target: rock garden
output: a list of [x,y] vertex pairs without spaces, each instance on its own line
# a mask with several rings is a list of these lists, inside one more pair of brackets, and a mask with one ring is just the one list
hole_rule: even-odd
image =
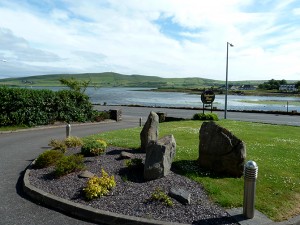
[[[159,139],[159,119],[156,113],[151,112],[140,134],[141,149],[130,149],[111,146],[107,146],[106,140],[88,138],[83,140],[76,137],[70,137],[63,140],[51,140],[49,144],[53,148],[41,154],[33,163],[29,178],[31,185],[55,196],[98,209],[125,215],[157,220],[190,224],[236,224],[224,209],[211,201],[206,192],[200,184],[184,176],[177,174],[172,165],[176,152],[176,141],[172,133]],[[203,123],[199,137],[200,143],[198,164],[204,168],[235,177],[241,177],[246,152],[244,143],[225,130],[212,123]],[[210,139],[212,131],[217,139]],[[206,149],[214,149],[213,154]],[[225,152],[219,151],[223,148]]]

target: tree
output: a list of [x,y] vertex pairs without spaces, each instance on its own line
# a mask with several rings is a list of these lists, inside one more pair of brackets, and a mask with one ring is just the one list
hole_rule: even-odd
[[299,81],[295,83],[295,87],[298,89],[300,89],[300,81]]
[[59,80],[62,85],[66,85],[68,87],[72,90],[76,91],[77,92],[84,93],[91,82],[90,78],[88,81],[82,81],[78,80],[73,77],[67,79],[65,78],[63,78],[59,79]]

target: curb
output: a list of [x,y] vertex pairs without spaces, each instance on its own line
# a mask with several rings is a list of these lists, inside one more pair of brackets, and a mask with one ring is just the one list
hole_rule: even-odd
[[[23,182],[23,192],[37,202],[43,204],[61,212],[62,212],[80,219],[92,222],[97,223],[112,225],[189,225],[184,223],[169,222],[143,218],[139,217],[129,216],[93,208],[88,206],[77,203],[55,196],[37,188],[31,185],[29,181],[29,174],[31,170],[31,165],[35,162],[32,162],[26,170],[24,175]],[[242,208],[228,209],[227,213],[233,217],[239,225],[300,225],[300,215],[281,222],[273,222],[260,212],[255,209],[255,217],[252,219],[248,219],[244,218],[240,212],[242,212]]]
[[[65,124],[56,125],[44,126],[40,126],[29,128],[20,129],[14,130],[4,131],[0,131],[0,134],[12,133],[23,132],[29,131],[42,130],[46,129],[61,128],[65,128],[67,124],[67,123]],[[98,122],[94,122],[80,123],[76,123],[70,125],[73,127],[81,126],[94,125],[105,124],[117,122],[115,120],[111,120],[109,119],[104,121]]]
[[25,193],[34,200],[39,203],[43,204],[61,212],[65,213],[90,222],[112,225],[189,225],[187,224],[171,222],[166,222],[157,220],[131,216],[124,215],[97,209],[70,201],[53,195],[45,192],[35,187],[30,184],[29,179],[30,167],[32,163],[25,172],[23,180],[23,189]]
[[300,225],[300,215],[298,216],[296,216],[287,220],[279,222],[275,222],[268,218],[268,217],[257,210],[255,210],[254,217],[251,219],[247,219],[243,214],[243,209],[241,206],[240,208],[236,208],[228,209],[227,212],[230,215],[241,225]]

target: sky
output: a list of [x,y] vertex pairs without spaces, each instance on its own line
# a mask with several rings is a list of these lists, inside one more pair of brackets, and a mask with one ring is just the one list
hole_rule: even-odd
[[[63,73],[89,73],[112,72],[130,75],[135,74],[174,78],[195,77],[219,80],[225,80],[226,76],[227,48],[228,46],[228,80],[267,80],[271,79],[300,80],[300,0],[294,0],[125,0],[0,0],[0,79],[4,78]],[[228,43],[234,44],[232,48]]]

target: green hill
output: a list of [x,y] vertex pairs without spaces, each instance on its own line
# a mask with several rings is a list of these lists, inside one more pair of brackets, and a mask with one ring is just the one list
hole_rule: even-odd
[[[92,84],[101,87],[136,87],[171,88],[199,88],[224,85],[226,83],[223,81],[194,77],[192,78],[163,78],[155,76],[131,75],[125,75],[116,73],[108,72],[102,73],[95,73],[73,74],[62,74],[44,75],[24,77],[14,78],[0,79],[0,85],[21,86],[59,86],[61,85],[59,81],[60,78],[69,78],[73,77],[79,80],[91,80]],[[230,82],[232,83],[253,84],[257,84],[261,82],[249,81],[244,81],[242,82]]]
[[13,78],[1,79],[0,84],[6,85],[17,86],[22,86],[26,85],[35,86],[60,86],[59,78],[69,78],[73,77],[79,80],[91,80],[92,84],[102,87],[144,87],[167,88],[188,88],[210,86],[217,86],[225,83],[222,81],[218,81],[209,79],[199,78],[163,78],[155,76],[129,75],[124,75],[116,73],[108,72],[103,73],[96,73],[74,74],[65,74],[45,75],[25,77]]

